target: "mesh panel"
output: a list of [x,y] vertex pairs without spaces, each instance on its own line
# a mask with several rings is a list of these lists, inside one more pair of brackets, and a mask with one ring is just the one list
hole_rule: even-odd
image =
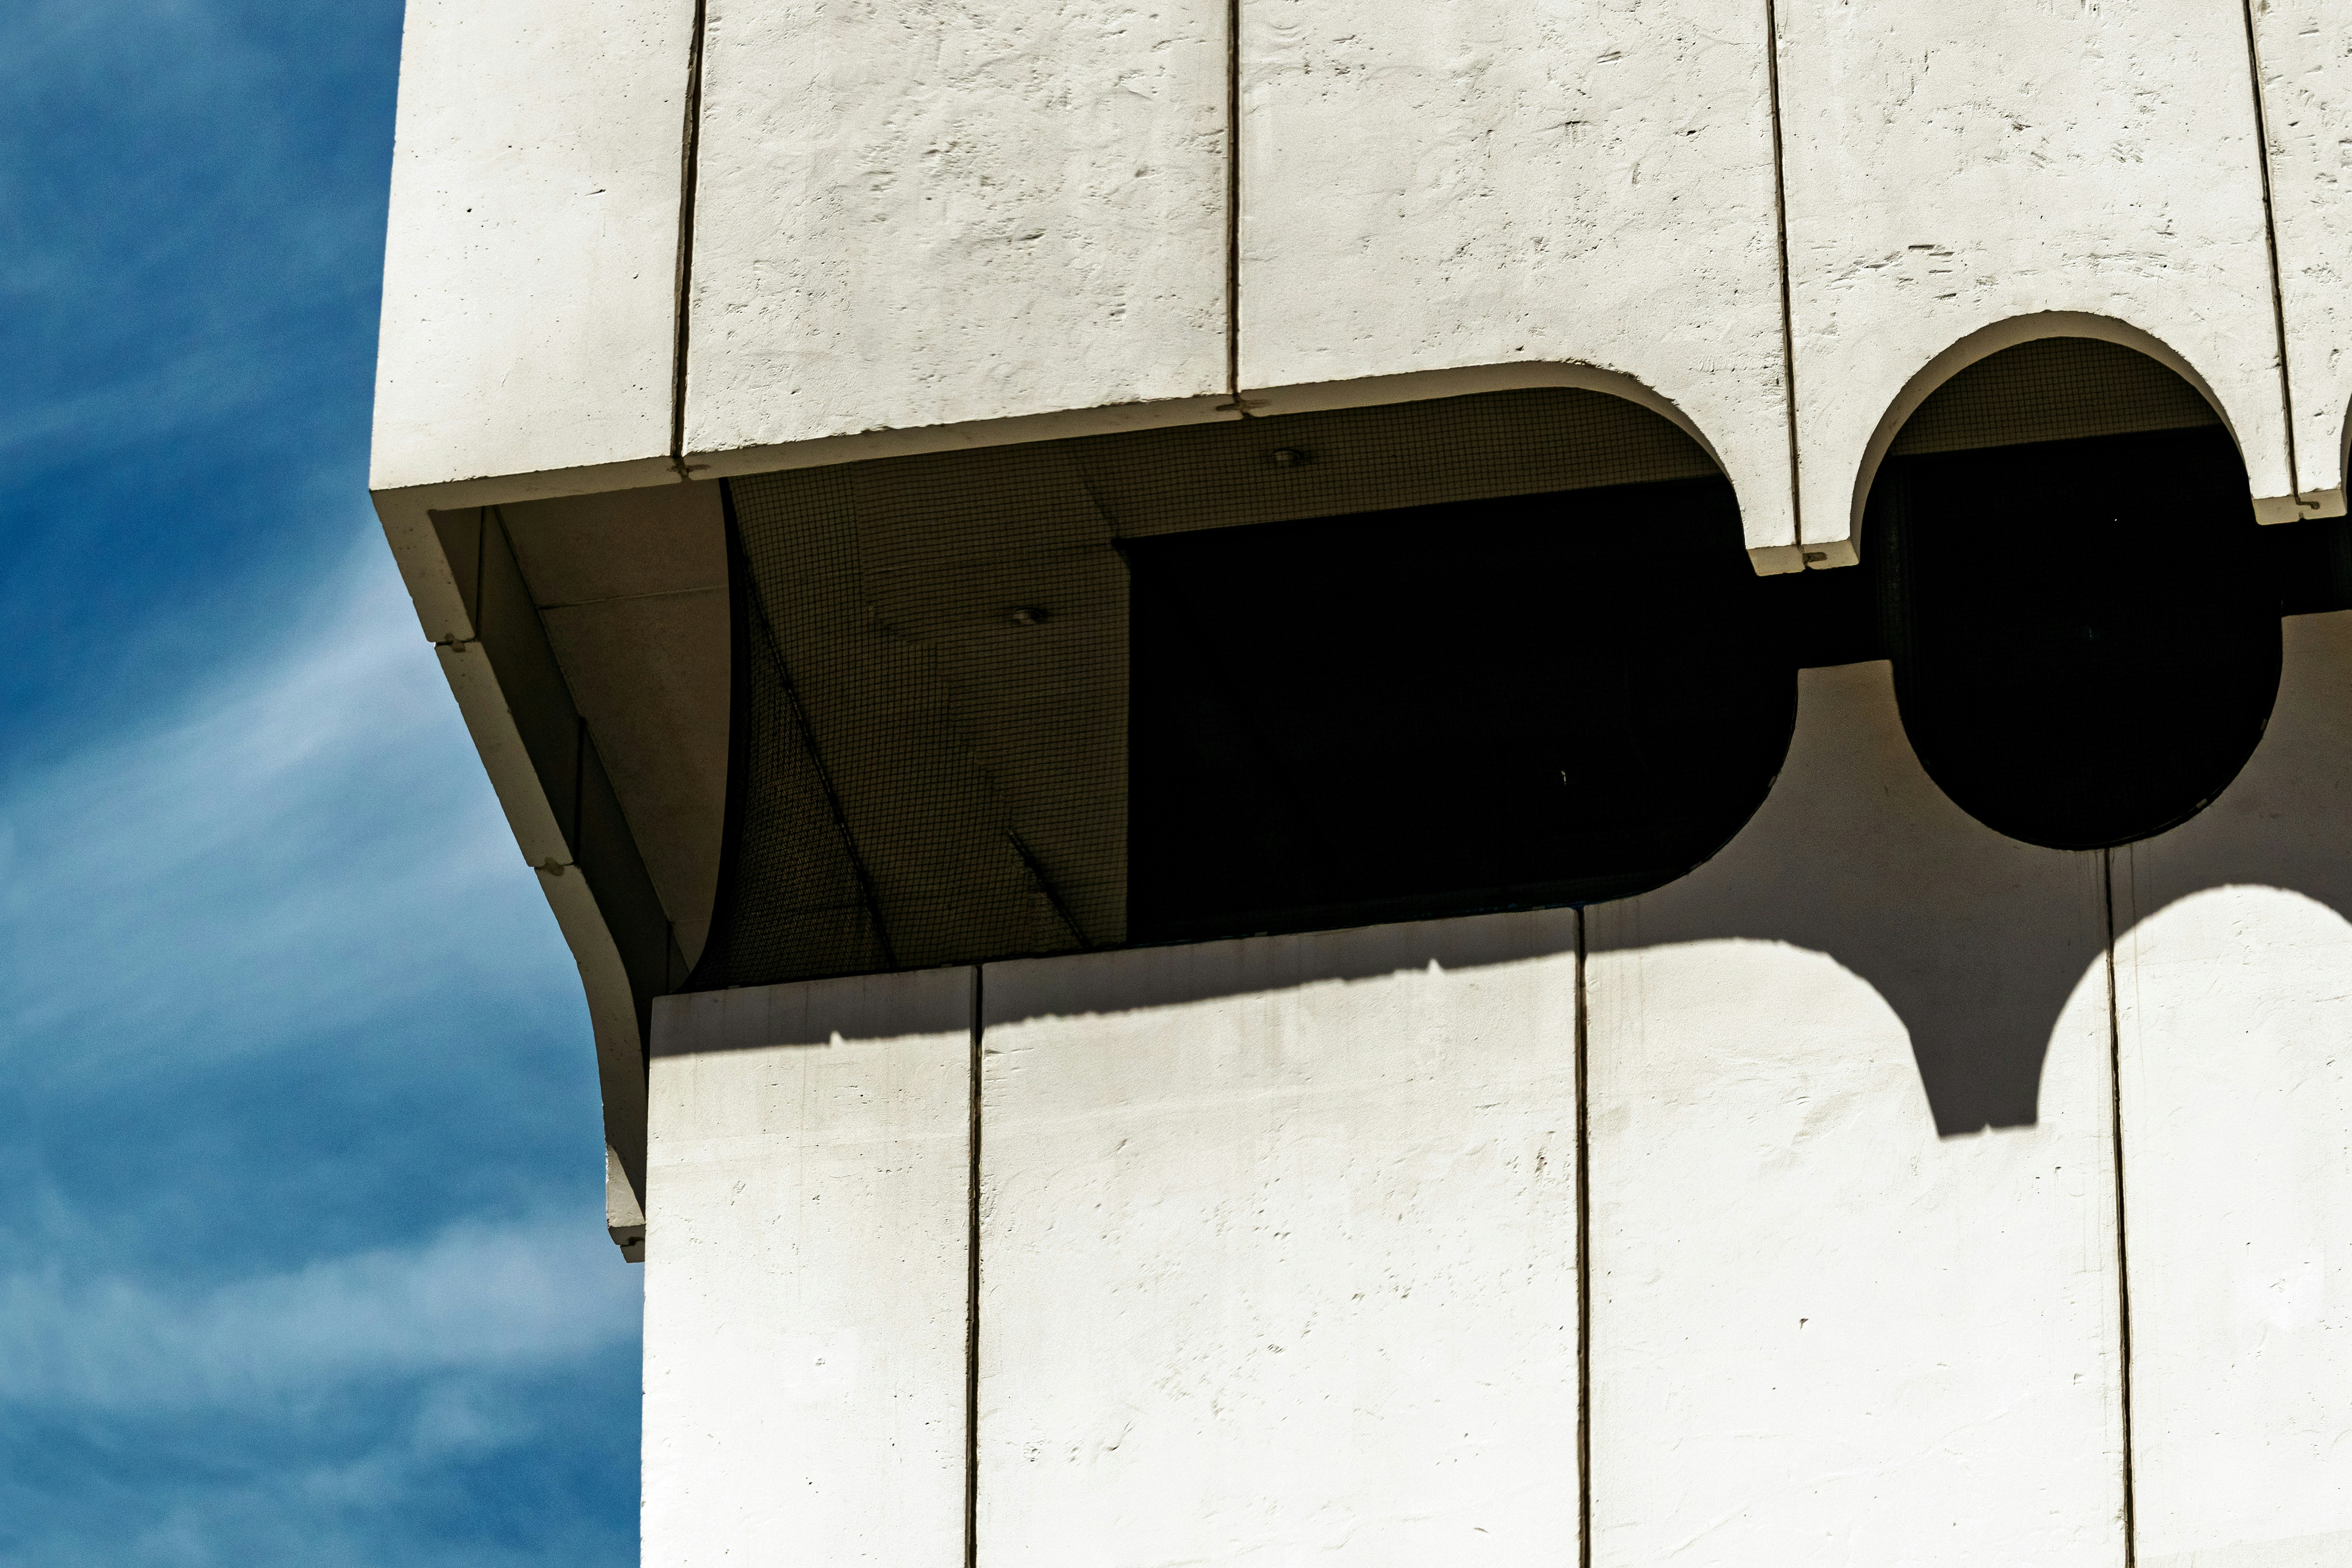
[[2219,425],[2220,417],[2199,392],[2169,368],[2134,350],[2100,340],[2055,337],[2027,342],[1988,356],[1944,383],[1915,412],[1889,449],[1893,457]]
[[691,983],[702,989],[1112,945],[1126,942],[1128,575],[1118,542],[1152,535],[1516,495],[1715,476],[1715,466],[1696,442],[1660,416],[1601,393],[1534,390],[886,459],[730,480],[743,615],[729,858],[709,944]]

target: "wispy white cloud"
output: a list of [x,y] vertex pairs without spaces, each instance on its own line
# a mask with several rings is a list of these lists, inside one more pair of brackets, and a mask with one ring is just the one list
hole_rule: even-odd
[[[520,1371],[611,1348],[627,1355],[636,1331],[640,1296],[633,1272],[615,1267],[609,1242],[567,1213],[501,1224],[459,1223],[418,1247],[366,1251],[182,1293],[131,1276],[78,1279],[62,1265],[0,1275],[0,1406],[69,1405],[87,1411],[151,1413],[205,1407],[247,1414],[341,1395],[355,1386],[457,1373]],[[499,1416],[459,1382],[446,1384],[424,1407],[414,1436],[436,1449],[499,1441]]]
[[[291,628],[259,628],[252,648],[180,709],[19,779],[0,803],[0,1046],[23,1069],[91,1074],[135,1069],[156,1059],[263,1052],[372,1016],[420,985],[466,977],[546,993],[569,969],[380,538],[361,535],[344,569]],[[524,940],[485,955],[475,939],[485,915],[500,915]]]

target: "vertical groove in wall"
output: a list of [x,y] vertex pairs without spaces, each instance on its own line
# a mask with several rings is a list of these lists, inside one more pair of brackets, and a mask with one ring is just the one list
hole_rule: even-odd
[[971,970],[968,1140],[969,1145],[966,1373],[964,1406],[965,1425],[964,1568],[975,1568],[977,1562],[979,1343],[981,1245],[982,991],[984,966],[975,965]]
[[2275,221],[2269,134],[2262,64],[2252,0],[2242,0],[2258,148],[2264,227],[2273,311],[2278,370],[2285,437],[2285,454],[2292,494],[2300,508],[2303,500],[2288,358],[2288,337],[2284,305],[2283,278]]
[[1779,35],[1776,0],[1766,0],[1768,82],[1772,143],[1776,238],[1783,356],[1784,407],[1790,469],[1790,494],[1795,542],[1801,546],[1805,541],[1802,524],[1797,405],[1795,387],[1792,289],[1790,265],[1780,89],[1778,68]]
[[1588,1092],[1588,1019],[1586,911],[1580,906],[1575,911],[1575,928],[1573,1076],[1575,1143],[1578,1405],[1576,1447],[1578,1453],[1579,1568],[1590,1568],[1592,1561],[1591,1431],[1591,1218]]
[[674,287],[674,338],[669,458],[681,480],[688,477],[685,458],[686,398],[688,384],[690,295],[696,195],[698,180],[698,141],[707,0],[696,0],[690,40],[688,79],[681,135],[680,194]]
[[1227,0],[1225,14],[1225,154],[1226,167],[1224,258],[1226,387],[1232,411],[1248,416],[1241,393],[1239,371],[1240,340],[1241,208],[1241,0]]
[[2133,1366],[2125,1181],[2120,1036],[2116,965],[2116,933],[2114,850],[2101,850],[2101,868],[2106,934],[2105,954],[2110,1068],[2111,1144],[2118,1277],[2118,1316],[2121,1361],[2120,1407],[2122,1432],[2122,1499],[2125,1568],[2136,1565],[2136,1511],[2132,1399]]

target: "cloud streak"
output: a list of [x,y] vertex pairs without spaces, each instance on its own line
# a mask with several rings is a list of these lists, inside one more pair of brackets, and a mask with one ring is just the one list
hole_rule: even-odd
[[[372,1250],[215,1286],[186,1297],[122,1275],[76,1283],[56,1267],[0,1276],[0,1404],[140,1414],[206,1407],[259,1415],[286,1403],[339,1397],[358,1384],[458,1372],[529,1370],[592,1352],[630,1353],[640,1304],[634,1279],[612,1266],[610,1244],[569,1213],[504,1224],[457,1223],[419,1247]],[[445,1401],[436,1413],[441,1423],[477,1428],[483,1416]]]

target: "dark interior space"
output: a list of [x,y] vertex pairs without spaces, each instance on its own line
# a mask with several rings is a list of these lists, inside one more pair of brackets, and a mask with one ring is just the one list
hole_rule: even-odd
[[1484,500],[1132,541],[1124,546],[1130,571],[1129,939],[1148,942],[1299,930],[1626,896],[1681,876],[1733,836],[1769,792],[1792,731],[1796,668],[1745,556],[1731,487],[1718,479]]
[[1927,771],[1955,803],[1990,827],[2022,841],[2067,849],[2114,846],[2158,833],[2191,816],[2226,786],[2258,743],[2276,691],[2287,551],[2265,543],[2252,516],[2242,464],[2225,428],[2206,427],[1893,458],[1874,482],[1864,534],[1868,573],[1906,731]]

